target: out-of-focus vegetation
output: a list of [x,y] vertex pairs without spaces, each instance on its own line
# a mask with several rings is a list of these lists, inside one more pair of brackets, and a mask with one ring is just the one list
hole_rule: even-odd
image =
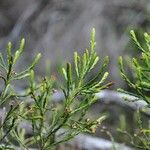
[[[129,86],[133,91],[133,93],[122,90],[119,91],[127,93],[130,95],[134,95],[136,97],[135,101],[142,100],[146,102],[148,107],[150,106],[150,35],[146,33],[144,33],[144,47],[142,46],[136,36],[135,32],[132,29],[131,31],[132,39],[141,51],[140,56],[138,57],[132,58],[132,71],[134,76],[133,77],[134,80],[130,80],[130,79],[126,74],[126,73],[123,62],[122,57],[119,58],[119,62],[120,70],[122,78],[126,81]],[[131,145],[132,143],[136,148],[148,150],[150,149],[150,119],[148,119],[146,127],[144,124],[144,120],[143,122],[141,118],[140,112],[138,112],[137,123],[137,127],[135,127],[134,135],[131,135],[131,134],[124,131],[129,137],[131,141]],[[146,107],[145,110],[141,110],[144,112],[147,109]]]
[[124,68],[123,63],[122,57],[119,58],[119,64],[122,78],[124,79],[133,90],[135,92],[135,96],[139,98],[140,99],[142,99],[147,102],[148,105],[150,105],[150,94],[149,96],[150,90],[150,78],[149,80],[150,72],[150,36],[146,33],[144,34],[145,40],[145,44],[146,48],[141,45],[136,36],[134,31],[132,30],[131,32],[132,38],[140,50],[142,51],[140,56],[137,58],[132,58],[132,64],[133,62],[132,69],[134,77],[133,76],[134,80],[132,82],[127,76]]

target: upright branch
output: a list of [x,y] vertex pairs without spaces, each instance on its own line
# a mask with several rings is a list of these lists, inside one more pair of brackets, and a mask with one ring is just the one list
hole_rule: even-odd
[[[142,46],[138,40],[136,36],[134,31],[132,29],[131,32],[130,31],[133,40],[138,47],[141,51],[141,54],[139,58],[132,58],[132,68],[134,68],[130,71],[132,71],[134,75],[133,79],[135,80],[131,80],[130,77],[128,77],[126,72],[124,68],[123,61],[122,57],[119,58],[119,66],[122,78],[127,82],[131,89],[136,92],[133,94],[134,93],[129,93],[131,96],[131,94],[136,96],[138,101],[138,99],[142,99],[147,102],[148,106],[150,105],[150,70],[150,35],[149,35],[146,33],[144,33],[144,38],[146,47],[142,47]],[[122,92],[126,92],[127,93],[126,91],[121,90]]]
[[[108,57],[105,57],[103,63],[100,68],[98,72],[92,79],[88,80],[89,75],[100,59],[95,51],[96,42],[95,41],[95,29],[92,30],[90,45],[88,49],[87,48],[81,57],[76,51],[74,54],[74,64],[68,63],[66,64],[66,68],[62,68],[63,76],[65,80],[65,84],[58,88],[62,89],[65,96],[65,99],[62,104],[53,103],[51,99],[52,95],[54,91],[55,83],[56,82],[53,77],[49,75],[44,77],[38,81],[34,69],[41,56],[40,52],[28,68],[18,73],[15,70],[15,65],[19,59],[22,54],[24,48],[25,42],[23,38],[20,43],[19,48],[13,55],[12,50],[12,45],[9,41],[7,48],[7,62],[4,58],[0,52],[0,64],[1,72],[0,77],[4,82],[4,86],[0,95],[0,106],[5,106],[7,101],[11,103],[6,113],[4,118],[1,122],[0,127],[0,142],[4,144],[0,146],[0,148],[4,149],[9,147],[11,149],[15,149],[15,143],[20,146],[21,149],[28,149],[34,145],[41,150],[48,150],[52,148],[60,143],[67,141],[71,139],[80,133],[86,132],[95,132],[97,127],[106,117],[106,115],[101,114],[99,118],[94,119],[90,120],[90,119],[86,117],[87,112],[92,104],[99,100],[95,97],[95,93],[100,91],[109,87],[113,83],[106,83],[106,80],[109,74],[105,71],[108,64]],[[28,88],[22,93],[15,92],[13,81],[17,80],[21,81],[23,79],[28,80],[29,84]],[[29,137],[28,133],[22,125],[21,122],[26,122],[30,126],[31,132]],[[26,100],[30,98],[33,102],[28,104],[27,105]],[[15,103],[11,102],[11,99],[15,99]],[[55,136],[59,136],[59,139]]]

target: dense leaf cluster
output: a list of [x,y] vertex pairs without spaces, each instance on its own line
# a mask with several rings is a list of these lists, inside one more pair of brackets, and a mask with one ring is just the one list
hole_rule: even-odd
[[[16,73],[15,68],[15,64],[19,59],[22,54],[24,48],[25,42],[24,38],[21,40],[19,48],[13,55],[12,50],[12,45],[9,41],[7,48],[7,62],[4,58],[2,54],[0,54],[0,64],[1,72],[0,77],[4,82],[4,83],[0,97],[0,105],[2,109],[6,111],[0,123],[0,143],[2,143],[1,148],[6,149],[16,149],[16,146],[18,146],[22,149],[27,149],[31,147],[36,147],[42,150],[48,150],[61,143],[69,140],[78,134],[82,132],[94,132],[99,124],[105,119],[106,115],[101,115],[99,119],[93,120],[86,118],[86,114],[91,105],[97,101],[95,94],[101,90],[109,87],[112,83],[104,84],[105,81],[108,76],[108,72],[105,72],[108,62],[108,57],[104,58],[104,63],[95,77],[89,81],[87,80],[87,76],[99,61],[99,58],[94,50],[96,45],[95,38],[95,31],[93,28],[92,32],[90,46],[84,53],[83,56],[79,56],[77,52],[74,53],[74,66],[67,62],[66,68],[62,69],[63,74],[66,84],[61,87],[63,91],[64,95],[64,99],[63,104],[60,105],[52,101],[52,97],[54,90],[54,77],[47,75],[38,82],[34,70],[34,68],[41,57],[40,53],[36,56],[32,64],[25,70],[19,73]],[[23,92],[19,93],[15,90],[13,82],[16,80],[21,80],[23,79],[28,80],[29,84],[28,88]],[[28,126],[25,128],[26,124]],[[28,131],[30,128],[30,132]]]
[[[133,79],[135,80],[131,81],[130,77],[128,77],[125,71],[123,63],[122,57],[119,58],[119,64],[122,78],[124,79],[133,90],[135,94],[136,98],[137,97],[146,101],[149,106],[150,102],[150,35],[149,35],[146,33],[144,33],[144,37],[146,45],[147,46],[146,49],[142,47],[137,38],[133,30],[130,31],[133,40],[140,50],[142,51],[141,54],[140,58],[132,58],[132,68],[131,73],[132,71],[134,75]],[[128,94],[132,95],[130,94],[135,95],[131,93]]]

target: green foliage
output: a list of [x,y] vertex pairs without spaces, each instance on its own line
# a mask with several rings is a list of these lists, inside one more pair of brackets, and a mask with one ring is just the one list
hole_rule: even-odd
[[[138,110],[136,113],[135,121],[136,123],[134,128],[134,132],[132,133],[131,133],[127,131],[127,126],[126,128],[122,127],[124,128],[121,127],[116,130],[120,131],[118,132],[121,133],[125,136],[127,141],[129,141],[129,142],[133,147],[137,149],[150,150],[150,141],[149,143],[150,139],[150,122],[148,121],[147,127],[145,127],[144,122],[142,116]],[[124,122],[124,125],[127,125],[127,122]]]
[[36,57],[31,65],[25,70],[19,73],[16,73],[15,70],[15,65],[23,51],[25,43],[25,41],[23,38],[20,43],[19,48],[15,53],[13,56],[12,51],[12,43],[10,42],[8,43],[7,48],[7,61],[5,60],[4,59],[1,53],[0,54],[0,62],[1,72],[0,77],[4,82],[4,87],[0,96],[1,100],[0,101],[0,106],[4,103],[11,97],[13,96],[14,98],[16,95],[16,94],[12,85],[12,82],[16,80],[20,80],[25,78],[29,76],[30,76],[30,70],[32,70],[35,66],[39,60],[41,56],[40,52]]
[[[22,54],[24,48],[25,42],[24,38],[21,40],[19,48],[13,55],[12,52],[12,44],[8,42],[7,51],[7,62],[0,53],[0,61],[1,73],[0,78],[4,81],[4,85],[2,91],[0,95],[0,106],[7,110],[5,115],[1,121],[0,126],[0,140],[2,149],[16,149],[16,146],[18,146],[22,149],[27,149],[31,147],[36,147],[42,150],[48,150],[53,148],[60,143],[64,142],[69,140],[78,134],[84,132],[95,132],[97,127],[106,117],[105,115],[101,115],[98,119],[94,120],[90,120],[86,117],[86,113],[92,104],[96,102],[97,100],[95,96],[95,93],[101,90],[109,87],[111,83],[104,84],[109,72],[105,72],[108,62],[108,57],[104,58],[104,63],[95,77],[89,81],[87,81],[87,76],[92,70],[98,62],[99,58],[94,50],[96,45],[95,38],[95,31],[93,28],[92,32],[90,46],[84,53],[83,56],[79,56],[77,52],[74,53],[74,66],[67,62],[66,68],[62,69],[63,74],[66,84],[61,87],[63,91],[64,95],[64,100],[61,105],[53,102],[51,98],[54,92],[54,85],[55,81],[53,76],[47,76],[38,81],[34,72],[34,68],[39,60],[42,54],[38,54],[35,58],[32,64],[25,70],[19,73],[15,73],[15,65],[18,60]],[[28,79],[29,86],[24,92],[18,93],[14,88],[13,81],[24,79]],[[30,133],[27,128],[31,130]],[[25,128],[25,124],[27,127]]]
[[[122,57],[119,58],[119,66],[122,78],[123,78],[134,92],[135,93],[132,93],[119,89],[119,91],[127,93],[127,94],[135,96],[137,98],[134,100],[142,100],[146,102],[148,108],[150,105],[150,35],[149,35],[146,33],[144,33],[144,37],[146,48],[145,47],[143,48],[137,38],[133,30],[130,31],[133,40],[138,47],[141,51],[141,54],[139,58],[133,58],[132,61],[132,68],[131,72],[133,72],[134,76],[133,75],[133,80],[130,80],[130,79],[127,75],[125,70]],[[126,134],[130,139],[132,145],[137,148],[146,150],[150,150],[150,128],[148,124],[146,128],[143,125],[142,118],[141,120],[140,112],[138,112],[138,118],[137,120],[138,124],[138,128],[135,132],[134,135],[132,135],[125,131],[125,129],[122,130],[122,128],[120,131]]]
[[[133,70],[132,71],[134,75],[134,81],[131,81],[129,77],[127,76],[124,68],[123,61],[122,57],[119,58],[119,65],[122,78],[127,82],[131,89],[133,89],[135,92],[135,96],[146,101],[149,106],[150,102],[150,77],[149,79],[150,75],[150,34],[149,36],[146,32],[144,35],[145,42],[147,46],[147,48],[146,49],[142,47],[135,35],[134,31],[131,31],[131,36],[135,43],[142,52],[140,58],[133,58],[132,61]],[[133,95],[134,95],[134,94],[130,93],[128,93]]]

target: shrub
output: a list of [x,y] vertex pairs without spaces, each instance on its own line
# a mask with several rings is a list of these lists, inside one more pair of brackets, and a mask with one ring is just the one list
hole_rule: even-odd
[[[98,73],[91,80],[87,81],[87,76],[92,70],[98,62],[99,58],[94,50],[96,45],[95,38],[95,31],[93,28],[91,37],[90,46],[84,53],[82,56],[79,56],[77,52],[74,53],[74,65],[67,63],[65,68],[62,69],[64,80],[65,78],[65,84],[60,87],[64,94],[64,100],[62,104],[58,105],[52,101],[52,96],[54,92],[54,77],[50,76],[46,76],[39,81],[38,81],[34,71],[34,69],[40,58],[41,54],[39,53],[35,58],[32,64],[25,70],[19,73],[16,73],[15,68],[16,63],[19,59],[23,52],[25,41],[24,39],[21,40],[19,48],[13,55],[12,50],[12,45],[9,41],[7,48],[7,59],[6,61],[1,53],[0,56],[0,64],[1,72],[0,77],[4,82],[4,83],[0,97],[0,105],[3,110],[7,109],[5,114],[2,118],[0,125],[0,144],[1,149],[16,149],[16,146],[18,146],[22,149],[27,149],[31,147],[36,147],[42,150],[48,150],[53,148],[60,143],[64,142],[69,140],[78,134],[84,132],[95,132],[96,128],[106,117],[105,115],[101,115],[97,120],[90,120],[85,116],[87,112],[91,105],[97,101],[95,94],[103,89],[107,88],[112,84],[110,83],[104,84],[109,72],[105,72],[108,62],[108,57],[104,57],[104,62],[101,67]],[[28,88],[20,93],[15,90],[15,79],[20,81],[25,79],[28,80],[29,84]],[[30,102],[27,101],[30,99]]]

